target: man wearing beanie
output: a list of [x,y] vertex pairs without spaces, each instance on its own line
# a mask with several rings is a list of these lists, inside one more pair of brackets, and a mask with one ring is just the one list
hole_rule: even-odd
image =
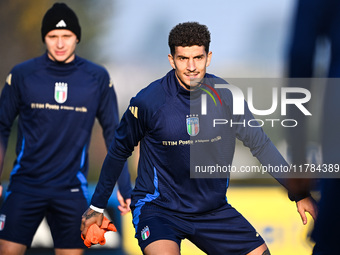
[[[76,15],[66,4],[56,3],[46,13],[42,21],[41,34],[47,50],[43,55],[16,65],[9,74],[0,98],[0,149],[0,177],[2,172],[2,165],[12,125],[18,115],[18,133],[16,149],[17,157],[15,161],[5,199],[0,212],[0,255],[24,254],[31,244],[34,234],[45,216],[50,227],[56,255],[78,255],[83,253],[84,246],[79,229],[82,213],[88,208],[87,195],[88,151],[93,125],[96,117],[103,128],[103,135],[108,149],[118,123],[118,112],[115,92],[108,73],[104,68],[76,55],[75,50],[81,38],[81,29]],[[131,188],[126,165],[119,184],[121,193],[125,200],[123,207],[125,214],[129,209]],[[0,197],[3,188],[0,184]]]

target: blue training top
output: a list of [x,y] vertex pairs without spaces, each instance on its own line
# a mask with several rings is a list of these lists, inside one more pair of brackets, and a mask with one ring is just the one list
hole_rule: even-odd
[[[6,149],[12,124],[18,115],[18,133],[16,149],[17,157],[10,177],[9,192],[21,192],[52,197],[72,198],[87,195],[88,151],[92,129],[96,116],[103,129],[103,135],[108,149],[113,138],[115,130],[119,122],[116,95],[108,73],[104,68],[78,56],[70,63],[59,63],[51,60],[45,54],[39,57],[24,62],[14,67],[7,78],[0,100],[0,140]],[[125,190],[123,194],[127,196],[129,183],[125,183]],[[128,175],[127,168],[123,174]]]
[[[164,77],[152,83],[141,91],[133,98],[116,131],[115,137],[104,162],[99,181],[92,199],[91,204],[100,208],[105,208],[112,189],[126,159],[130,156],[136,145],[140,142],[140,157],[138,167],[138,175],[132,195],[132,202],[131,207],[134,211],[134,217],[139,215],[141,207],[146,203],[151,203],[166,209],[182,213],[202,213],[216,209],[227,203],[226,199],[229,177],[225,176],[218,178],[190,178],[190,171],[196,164],[210,166],[216,166],[217,163],[226,166],[231,165],[234,153],[236,138],[240,139],[250,149],[252,153],[264,165],[281,165],[288,166],[286,162],[260,127],[251,127],[247,125],[221,125],[213,127],[213,118],[232,120],[236,123],[244,123],[253,118],[245,102],[245,115],[233,115],[233,98],[229,89],[216,89],[222,101],[222,105],[215,106],[212,99],[207,100],[207,109],[210,109],[207,115],[201,115],[201,95],[203,90],[199,89],[190,92],[181,87],[175,75],[176,71],[172,70]],[[222,79],[207,73],[205,77],[215,79],[221,84]]]

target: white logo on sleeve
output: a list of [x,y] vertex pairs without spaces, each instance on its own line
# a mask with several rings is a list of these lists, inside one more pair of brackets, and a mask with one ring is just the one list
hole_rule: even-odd
[[6,81],[9,86],[11,85],[12,75],[11,73],[7,76]]

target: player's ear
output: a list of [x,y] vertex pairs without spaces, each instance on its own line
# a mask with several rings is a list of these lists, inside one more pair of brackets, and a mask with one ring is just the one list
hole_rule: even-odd
[[173,69],[177,69],[176,68],[174,61],[174,57],[170,54],[168,54],[168,58],[169,62]]
[[207,55],[207,59],[206,66],[207,68],[209,66],[211,61],[212,53],[210,50]]

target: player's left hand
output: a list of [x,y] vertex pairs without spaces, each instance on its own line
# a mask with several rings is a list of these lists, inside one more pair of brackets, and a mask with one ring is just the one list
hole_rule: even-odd
[[316,201],[310,196],[296,202],[298,213],[300,214],[303,224],[305,225],[307,224],[307,220],[306,213],[307,212],[311,215],[315,222],[318,212]]
[[100,227],[96,224],[95,223],[90,226],[87,232],[86,237],[81,234],[81,237],[84,241],[84,243],[89,249],[92,245],[97,244],[103,245],[106,243],[105,234],[108,231],[112,231],[117,232],[115,225],[104,216],[103,219],[102,224]]
[[117,198],[120,204],[118,207],[119,211],[120,209],[121,215],[124,215],[131,211],[130,207],[131,201],[131,199],[130,198],[125,200],[119,191],[118,189],[117,192]]

